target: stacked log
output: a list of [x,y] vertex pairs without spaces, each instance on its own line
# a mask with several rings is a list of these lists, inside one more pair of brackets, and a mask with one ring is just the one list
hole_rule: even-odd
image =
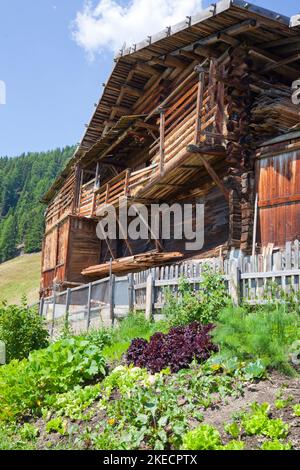
[[247,252],[250,249],[252,241],[254,205],[254,182],[253,159],[255,144],[255,140],[250,126],[251,122],[251,111],[254,97],[250,87],[251,82],[252,60],[249,58],[247,49],[243,47],[239,47],[231,50],[230,55],[230,60],[227,72],[227,113],[228,117],[227,126],[228,135],[227,154],[227,161],[229,165],[227,180],[227,184],[230,189],[230,195],[229,206],[230,212],[229,245],[232,247],[237,247]]
[[288,132],[299,124],[299,105],[292,104],[291,95],[291,91],[290,87],[280,83],[269,83],[264,81],[263,77],[254,76],[253,79],[252,89],[256,92],[256,97],[253,104],[251,120],[251,128],[259,137],[261,142],[267,138]]

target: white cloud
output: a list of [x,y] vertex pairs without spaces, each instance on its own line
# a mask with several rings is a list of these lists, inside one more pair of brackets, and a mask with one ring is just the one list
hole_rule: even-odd
[[101,0],[93,3],[92,0],[85,0],[82,10],[78,12],[72,26],[72,35],[77,44],[84,49],[92,59],[95,54],[107,50],[116,52],[123,46],[125,42],[128,47],[165,28],[184,20],[186,16],[194,14],[202,9],[202,0],[131,0],[124,5],[124,1],[120,0]]

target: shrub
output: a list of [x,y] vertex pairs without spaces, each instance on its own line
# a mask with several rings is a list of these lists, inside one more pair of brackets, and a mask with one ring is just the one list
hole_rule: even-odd
[[219,345],[222,353],[238,357],[241,360],[253,360],[260,358],[263,363],[266,367],[272,367],[292,374],[292,368],[289,364],[288,355],[290,346],[299,336],[299,317],[294,313],[287,312],[283,306],[264,306],[251,313],[242,308],[228,308],[223,310],[220,314],[217,326],[212,333],[215,343]]
[[9,306],[3,304],[0,307],[0,340],[4,342],[6,346],[6,355],[7,363],[13,359],[22,359],[27,357],[31,351],[47,347],[48,345],[48,333],[44,327],[42,319],[41,319],[34,308],[28,308],[24,305],[20,307],[15,305]]
[[185,279],[181,279],[178,291],[180,296],[176,297],[170,290],[166,290],[166,303],[163,312],[171,326],[185,325],[195,321],[205,324],[215,322],[218,317],[219,311],[227,305],[229,300],[224,281],[221,275],[213,272],[207,267],[203,270],[201,287],[200,291],[194,292],[190,283]]
[[183,438],[183,445],[182,450],[218,450],[221,445],[221,440],[219,432],[213,427],[207,424],[203,424],[194,430],[187,432]]
[[217,352],[218,348],[212,344],[210,333],[213,329],[213,325],[202,325],[196,321],[191,324],[186,326],[172,328],[168,334],[158,333],[154,334],[148,343],[145,339],[137,339],[133,340],[127,354],[127,364],[133,364],[137,367],[146,368],[153,373],[158,372],[168,367],[170,368],[172,372],[176,372],[183,368],[187,368],[191,362],[195,359],[200,362],[207,360],[213,352]]
[[104,376],[106,371],[105,364],[101,351],[96,345],[80,338],[63,339],[52,344],[46,349],[30,353],[29,358],[21,361],[14,360],[10,363],[0,368],[0,420],[9,420],[16,419],[25,414],[35,413],[40,410],[48,396],[52,394],[67,392],[76,386],[89,382],[95,378]]

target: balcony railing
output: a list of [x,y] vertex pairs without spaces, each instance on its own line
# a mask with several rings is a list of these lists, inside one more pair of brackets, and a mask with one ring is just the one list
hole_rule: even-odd
[[105,204],[118,205],[120,198],[125,197],[134,197],[140,189],[148,182],[150,177],[156,175],[157,165],[154,164],[149,167],[136,171],[132,172],[128,169],[119,174],[115,177],[99,188],[95,188],[95,178],[82,186],[78,211],[78,215],[86,217],[95,217],[98,209]]

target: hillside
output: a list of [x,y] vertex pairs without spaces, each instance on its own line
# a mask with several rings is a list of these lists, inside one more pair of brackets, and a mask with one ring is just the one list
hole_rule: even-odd
[[31,304],[38,301],[39,286],[40,278],[40,271],[41,257],[40,253],[35,253],[21,256],[0,265],[0,300],[7,300],[10,304],[13,303],[20,304],[21,297],[25,294],[28,299],[28,303]]
[[32,253],[40,251],[44,227],[44,216],[45,206],[40,203],[41,196],[46,192],[72,155],[74,150],[73,146],[46,152],[24,154],[14,158],[0,158],[0,263],[12,259],[21,252]]

